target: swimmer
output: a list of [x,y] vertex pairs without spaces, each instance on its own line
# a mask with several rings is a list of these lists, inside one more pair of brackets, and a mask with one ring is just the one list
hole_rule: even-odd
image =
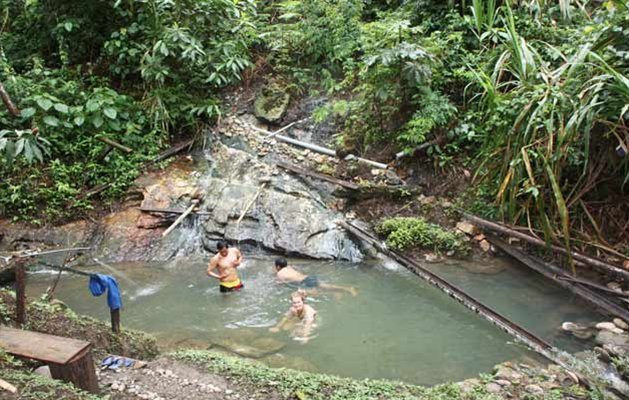
[[291,295],[291,299],[292,305],[288,311],[277,325],[269,329],[270,331],[275,333],[287,328],[289,321],[295,318],[299,320],[302,324],[299,340],[303,343],[307,343],[313,328],[317,312],[312,306],[305,304],[306,296],[306,292],[300,289]]
[[[207,268],[207,275],[219,280],[219,284],[220,292],[224,293],[233,291],[237,291],[243,288],[244,286],[237,273],[236,268],[242,263],[242,256],[240,252],[237,248],[230,248],[228,244],[224,241],[219,241],[217,244],[217,254],[212,257]],[[213,271],[218,270],[218,274]]]
[[353,296],[357,296],[357,291],[355,288],[331,284],[320,282],[316,275],[306,275],[300,272],[293,267],[287,265],[287,259],[280,257],[275,260],[275,271],[277,279],[282,283],[292,283],[303,288],[314,289],[318,288],[337,291],[344,291],[349,293]]

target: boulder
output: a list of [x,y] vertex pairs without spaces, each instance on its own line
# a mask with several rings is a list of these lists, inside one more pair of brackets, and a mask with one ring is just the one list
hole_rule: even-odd
[[624,331],[616,326],[613,322],[601,322],[596,324],[596,328],[600,330],[604,330],[612,332],[617,334],[621,334],[625,332]]
[[461,221],[456,224],[456,229],[470,236],[474,236],[475,235],[479,232],[478,228],[474,225],[466,221]]
[[614,318],[613,321],[614,325],[620,329],[625,330],[629,330],[629,324],[628,324],[624,321],[623,320],[618,318]]
[[256,117],[266,122],[274,124],[279,123],[285,114],[290,100],[290,95],[276,84],[264,86],[256,98],[254,105],[254,113]]
[[629,350],[629,335],[619,334],[606,330],[602,330],[598,332],[595,338],[596,343],[600,345],[610,345],[617,346],[622,349]]

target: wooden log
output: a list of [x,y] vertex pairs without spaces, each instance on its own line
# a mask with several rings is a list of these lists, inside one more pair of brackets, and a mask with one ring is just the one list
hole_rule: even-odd
[[313,172],[286,162],[278,161],[277,166],[300,175],[302,175],[329,182],[347,189],[354,191],[359,190],[360,186],[354,183],[342,180],[323,174]]
[[22,115],[20,111],[15,105],[12,101],[8,93],[2,83],[1,81],[0,83],[0,97],[7,108],[9,112],[13,117],[18,118]]
[[21,258],[15,259],[16,293],[16,322],[17,326],[22,326],[26,321],[26,283],[25,260]]
[[191,139],[176,146],[174,146],[167,150],[161,153],[156,157],[149,163],[155,163],[163,160],[173,156],[177,154],[183,150],[190,147],[194,144],[195,140]]
[[114,310],[110,310],[111,323],[112,331],[113,332],[117,334],[120,333],[120,309],[116,309]]
[[133,151],[134,150],[117,142],[108,138],[102,136],[97,138],[97,140],[98,140],[109,145],[122,151],[126,153],[132,153]]
[[193,199],[191,204],[175,221],[171,226],[162,233],[162,237],[166,236],[176,228],[193,210],[198,204],[198,200],[197,199]]
[[266,187],[267,183],[265,181],[259,188],[253,197],[246,206],[241,213],[241,214],[237,221],[237,225],[238,227],[240,223],[248,211],[255,202],[265,187]]
[[[600,271],[629,281],[629,271],[625,270],[613,265],[575,251],[568,252],[565,248],[554,245],[549,245],[552,250],[565,255],[570,254],[574,259],[584,263]],[[527,242],[540,247],[549,248],[548,244],[543,240],[509,228],[497,223],[483,219],[479,217],[470,214],[464,213],[465,218],[475,224],[496,232],[509,236],[521,239]]]
[[67,252],[87,250],[91,250],[93,247],[74,247],[70,248],[65,248],[32,252],[30,250],[17,252],[12,252],[11,254],[20,258],[36,257],[38,256],[54,254],[63,252]]
[[[318,145],[305,142],[285,136],[279,135],[269,131],[244,122],[253,129],[269,136],[273,135],[278,140],[319,153],[327,155],[331,157],[338,157],[334,150]],[[386,164],[374,161],[355,156],[350,154],[343,160],[356,160],[359,162],[381,169],[387,169],[390,167]]]
[[625,320],[629,320],[629,311],[612,302],[581,284],[557,278],[566,276],[565,272],[561,269],[551,265],[544,263],[506,243],[494,236],[488,235],[487,238],[491,243],[506,253],[510,255],[525,265],[546,277],[554,281],[559,285],[579,296],[590,303],[604,310],[608,313],[616,316]]
[[7,391],[11,393],[15,393],[17,392],[17,388],[13,385],[2,379],[0,379],[0,389]]
[[[144,212],[155,213],[176,214],[182,214],[187,210],[165,209],[150,208],[144,207],[140,207],[139,210]],[[211,212],[203,211],[194,211],[189,214],[194,215],[209,215],[213,214]]]
[[99,391],[98,381],[96,375],[94,363],[90,350],[92,346],[88,346],[85,350],[78,354],[73,360],[66,364],[58,364],[50,363],[49,366],[52,378],[73,383],[75,387],[85,390],[91,393],[98,393]]

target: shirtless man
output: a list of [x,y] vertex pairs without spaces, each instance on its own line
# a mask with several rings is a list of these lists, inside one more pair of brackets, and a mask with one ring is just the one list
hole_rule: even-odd
[[290,283],[297,284],[297,286],[312,289],[320,288],[323,289],[348,292],[353,296],[357,296],[357,292],[355,288],[329,284],[321,282],[320,283],[316,275],[306,275],[300,272],[291,266],[288,266],[285,258],[281,257],[275,260],[275,272],[278,280],[283,283]]
[[[208,276],[218,279],[220,281],[219,288],[222,293],[234,291],[237,291],[243,288],[244,286],[238,276],[236,269],[241,263],[243,257],[237,248],[229,248],[229,245],[224,241],[219,241],[217,244],[217,254],[213,256],[209,263],[207,270]],[[218,272],[218,274],[214,272],[215,268]]]
[[284,329],[288,329],[289,320],[298,319],[302,324],[296,338],[305,344],[310,338],[317,312],[312,306],[305,304],[306,296],[306,292],[300,289],[291,295],[291,299],[292,305],[288,311],[277,325],[269,329],[272,332],[278,332]]

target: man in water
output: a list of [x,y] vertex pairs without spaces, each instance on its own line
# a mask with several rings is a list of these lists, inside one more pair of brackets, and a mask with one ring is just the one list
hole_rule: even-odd
[[306,292],[300,289],[291,295],[291,299],[292,305],[288,311],[277,325],[269,329],[272,332],[278,332],[284,329],[289,329],[288,322],[296,318],[301,321],[302,325],[299,331],[296,331],[296,339],[300,340],[304,344],[308,342],[313,328],[314,328],[314,323],[317,312],[312,306],[305,304],[306,296]]
[[280,257],[275,260],[275,271],[277,279],[282,283],[297,284],[297,286],[310,289],[314,289],[319,288],[323,289],[348,292],[353,296],[357,296],[357,292],[355,288],[329,284],[325,283],[319,281],[316,275],[306,275],[297,270],[293,267],[287,265],[287,259]]
[[[226,292],[237,291],[243,288],[244,286],[238,276],[236,269],[241,263],[243,257],[237,248],[230,248],[228,244],[224,241],[219,241],[217,244],[217,254],[212,257],[209,263],[207,270],[208,276],[216,278],[220,281],[219,287],[221,292],[225,293]],[[218,274],[214,272],[215,268],[218,272]]]

